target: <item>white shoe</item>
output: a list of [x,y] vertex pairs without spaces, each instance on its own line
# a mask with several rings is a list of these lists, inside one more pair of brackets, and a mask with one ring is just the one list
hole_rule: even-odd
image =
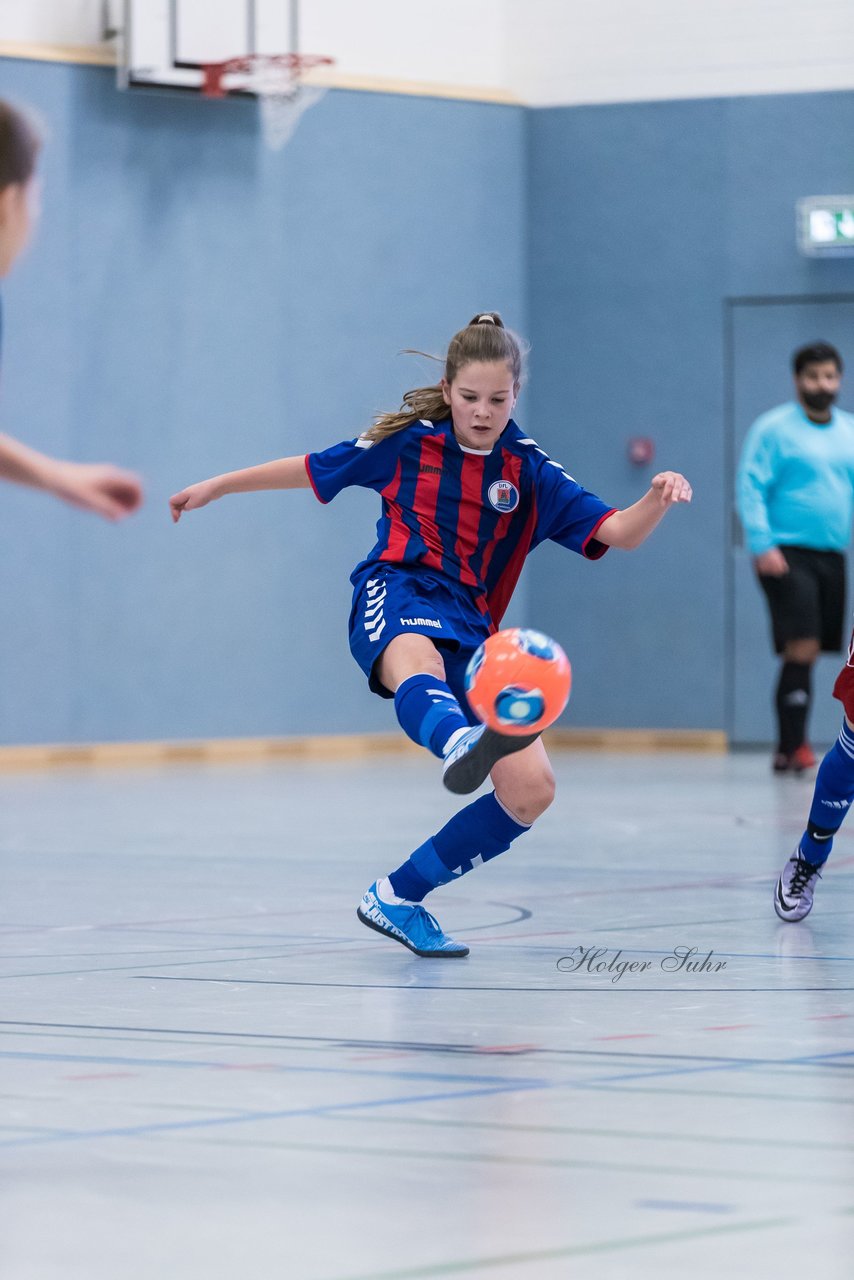
[[807,916],[812,908],[815,881],[821,877],[820,866],[807,862],[799,847],[785,865],[775,888],[774,903],[775,910],[779,918],[785,921],[796,922]]

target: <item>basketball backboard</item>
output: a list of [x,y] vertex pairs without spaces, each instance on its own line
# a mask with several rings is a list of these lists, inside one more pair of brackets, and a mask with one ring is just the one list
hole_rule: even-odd
[[202,65],[253,54],[285,54],[298,52],[298,0],[124,0],[119,78],[122,88],[153,88],[200,91],[203,83]]

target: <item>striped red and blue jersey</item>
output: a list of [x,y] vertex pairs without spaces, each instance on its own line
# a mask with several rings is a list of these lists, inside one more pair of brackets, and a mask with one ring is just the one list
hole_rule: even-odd
[[347,486],[374,489],[383,498],[376,545],[351,576],[354,583],[370,568],[384,562],[436,571],[469,589],[479,611],[495,627],[499,626],[529,552],[548,538],[592,560],[601,557],[608,548],[594,536],[603,522],[615,510],[577,482],[511,420],[491,451],[475,451],[458,444],[450,419],[436,422],[421,420],[375,443],[362,437],[307,455],[304,463],[317,499],[326,504]]

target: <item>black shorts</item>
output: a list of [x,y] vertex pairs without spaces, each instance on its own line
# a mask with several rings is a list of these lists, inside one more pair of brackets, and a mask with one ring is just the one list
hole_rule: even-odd
[[788,573],[779,577],[759,574],[759,581],[768,600],[771,618],[774,648],[779,655],[788,642],[801,639],[817,639],[823,652],[838,652],[842,646],[845,615],[846,561],[843,553],[782,545],[781,549],[790,567]]

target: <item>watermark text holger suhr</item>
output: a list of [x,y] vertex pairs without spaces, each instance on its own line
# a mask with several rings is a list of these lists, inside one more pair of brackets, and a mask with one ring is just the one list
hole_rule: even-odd
[[611,951],[607,948],[585,947],[579,945],[570,953],[558,959],[556,966],[559,971],[567,973],[580,973],[609,978],[615,984],[627,974],[645,974],[656,967],[668,974],[682,973],[691,975],[717,973],[726,968],[726,961],[715,959],[712,949],[701,956],[697,947],[677,946],[659,960],[624,960],[622,950]]

